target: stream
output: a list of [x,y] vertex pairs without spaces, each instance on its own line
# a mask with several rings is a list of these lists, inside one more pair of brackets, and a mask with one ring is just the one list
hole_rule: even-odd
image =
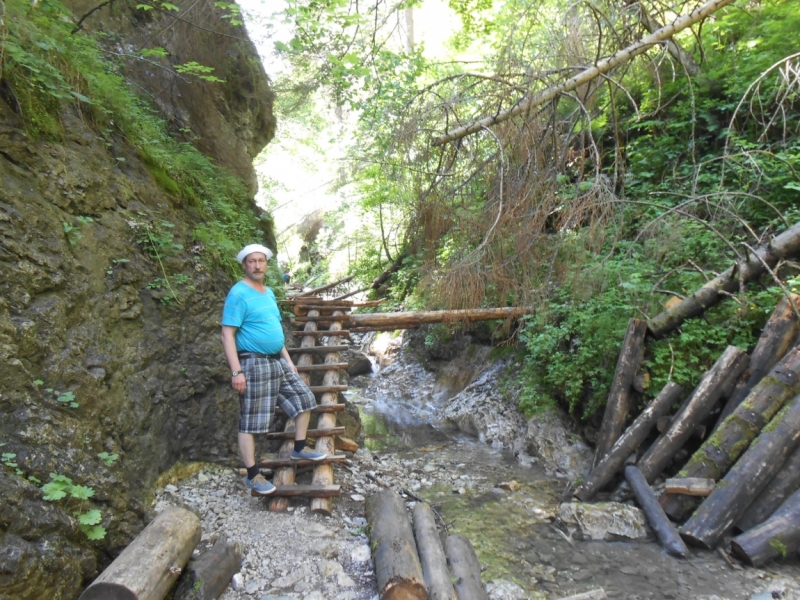
[[562,598],[602,587],[609,598],[630,599],[661,598],[800,599],[800,568],[796,559],[772,564],[763,569],[745,568],[718,553],[692,549],[690,558],[682,560],[667,555],[655,541],[585,541],[572,539],[573,533],[556,520],[559,504],[572,501],[566,492],[570,481],[548,475],[534,463],[523,464],[507,451],[492,447],[474,437],[435,423],[435,411],[453,395],[416,362],[404,359],[393,362],[379,373],[353,382],[364,387],[351,389],[348,399],[359,407],[365,434],[364,446],[377,457],[390,456],[410,470],[409,491],[429,502],[447,524],[449,533],[462,533],[470,539],[483,566],[483,582],[510,581],[518,584],[529,598]]

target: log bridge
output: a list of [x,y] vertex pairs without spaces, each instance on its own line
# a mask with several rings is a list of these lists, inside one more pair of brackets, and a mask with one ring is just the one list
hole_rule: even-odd
[[[333,484],[333,465],[345,461],[345,454],[334,454],[337,447],[347,450],[357,450],[355,443],[345,438],[335,439],[345,431],[336,425],[336,413],[344,410],[344,405],[338,403],[339,393],[347,390],[347,385],[340,384],[340,372],[348,368],[348,362],[341,362],[340,353],[350,348],[341,341],[352,333],[406,329],[429,323],[474,322],[488,320],[517,318],[532,311],[527,308],[492,308],[442,311],[402,312],[370,314],[350,314],[354,308],[378,306],[382,301],[355,302],[341,298],[327,299],[311,294],[326,290],[328,285],[285,300],[282,305],[293,313],[294,337],[300,340],[299,347],[288,349],[300,376],[318,399],[318,406],[312,411],[319,415],[316,429],[309,430],[308,435],[316,440],[315,451],[327,453],[328,457],[320,462],[301,461],[294,463],[290,459],[293,444],[294,420],[288,421],[283,432],[269,433],[270,439],[284,439],[276,458],[260,461],[260,467],[274,470],[273,482],[277,491],[266,497],[270,511],[279,512],[286,510],[289,497],[311,497],[311,512],[330,516],[332,509],[332,499],[340,495],[340,486]],[[295,485],[295,466],[313,466],[312,484],[308,485]],[[311,373],[323,373],[322,385],[311,386]],[[322,360],[315,365],[315,357]]]

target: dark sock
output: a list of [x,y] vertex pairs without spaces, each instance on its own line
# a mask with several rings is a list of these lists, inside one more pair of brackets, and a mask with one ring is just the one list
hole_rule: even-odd
[[294,445],[294,451],[297,452],[302,452],[306,445],[306,440],[304,439],[302,440],[295,440]]
[[253,466],[247,468],[247,477],[250,481],[251,480],[257,475],[261,472],[257,464]]

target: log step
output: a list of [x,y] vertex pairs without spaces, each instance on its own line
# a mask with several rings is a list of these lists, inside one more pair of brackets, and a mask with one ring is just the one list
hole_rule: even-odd
[[347,385],[332,385],[330,386],[309,386],[309,388],[312,392],[316,394],[331,393],[347,391],[348,387]]
[[342,454],[327,457],[320,461],[301,460],[295,461],[287,458],[265,459],[260,462],[259,467],[264,468],[279,468],[297,466],[332,464],[336,464],[345,462],[346,456]]
[[305,348],[291,348],[287,349],[291,355],[312,354],[325,354],[337,352],[343,352],[348,350],[350,346],[344,345],[337,345],[335,346],[317,346]]
[[[310,411],[315,414],[322,413],[331,413],[344,411],[347,407],[343,404],[327,404],[323,405],[319,405],[314,408]],[[277,415],[278,414],[286,414],[281,407],[276,407],[275,411]]]
[[318,486],[314,485],[284,485],[277,486],[275,491],[271,494],[264,496],[251,490],[251,496],[262,497],[268,499],[276,497],[315,497],[320,498],[339,497],[341,490],[341,485]]
[[333,331],[327,330],[318,330],[316,331],[294,331],[293,335],[297,337],[311,336],[318,337],[331,337],[335,336],[340,337],[350,337],[350,331],[346,330]]
[[349,315],[344,314],[342,315],[328,315],[306,316],[297,316],[292,319],[293,321],[298,323],[317,322],[323,321],[326,322],[342,322],[349,321],[350,319]]
[[[316,438],[329,436],[342,435],[345,431],[345,427],[334,427],[336,428],[322,429],[311,429],[307,430],[307,437],[311,437]],[[273,432],[265,434],[267,439],[293,439],[295,435],[295,431],[284,431],[282,432]]]
[[346,370],[350,366],[346,363],[332,363],[322,364],[303,366],[296,366],[298,372],[312,372],[334,370]]

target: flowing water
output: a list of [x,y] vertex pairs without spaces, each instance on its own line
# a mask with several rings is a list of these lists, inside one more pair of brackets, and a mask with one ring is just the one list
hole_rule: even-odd
[[763,570],[732,566],[717,552],[693,551],[690,559],[680,560],[667,555],[656,542],[604,541],[580,541],[570,538],[573,532],[563,529],[554,518],[561,502],[571,500],[565,494],[568,481],[546,476],[537,466],[524,466],[503,450],[491,447],[463,433],[433,427],[433,416],[438,405],[447,400],[448,394],[418,364],[396,362],[370,381],[366,388],[350,397],[359,407],[366,436],[365,446],[379,457],[390,455],[414,470],[413,493],[428,501],[447,523],[449,532],[465,534],[471,541],[485,570],[482,574],[484,582],[502,579],[516,582],[532,598],[560,598],[602,587],[609,598],[630,600],[650,598],[727,598],[731,599],[800,598],[800,569],[796,560],[770,566]]

